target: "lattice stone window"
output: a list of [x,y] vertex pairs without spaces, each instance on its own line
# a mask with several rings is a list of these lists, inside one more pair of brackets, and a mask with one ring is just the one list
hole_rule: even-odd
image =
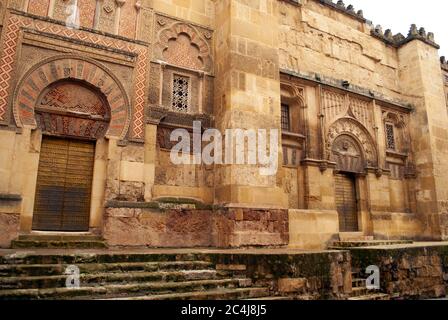
[[386,137],[387,149],[390,150],[396,150],[396,142],[395,138],[394,125],[389,123],[387,123],[385,124],[386,132]]
[[281,124],[282,130],[288,132],[291,130],[290,117],[290,109],[289,105],[285,104],[281,104]]
[[176,111],[185,112],[189,112],[189,96],[190,78],[184,76],[173,74],[173,81],[172,104],[172,108]]

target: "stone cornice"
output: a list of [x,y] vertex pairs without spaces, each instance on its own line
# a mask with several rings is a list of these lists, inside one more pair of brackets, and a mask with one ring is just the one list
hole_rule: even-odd
[[287,75],[295,78],[312,82],[316,84],[323,85],[329,87],[335,88],[346,92],[362,96],[376,101],[380,103],[386,104],[401,109],[403,109],[408,112],[412,111],[413,109],[412,105],[402,101],[398,101],[384,97],[381,93],[375,92],[369,89],[358,86],[353,85],[343,80],[326,77],[316,74],[305,74],[296,72],[289,70],[284,69],[280,69],[281,74]]

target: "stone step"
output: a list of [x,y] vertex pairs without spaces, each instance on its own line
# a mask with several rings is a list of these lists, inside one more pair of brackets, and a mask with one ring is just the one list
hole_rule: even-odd
[[245,300],[243,299],[252,300],[261,300],[265,299],[268,300],[272,300],[267,298],[261,298],[269,295],[269,288],[238,288],[236,289],[229,289],[211,290],[203,292],[193,292],[179,293],[156,295],[138,296],[134,297],[120,298],[113,298],[108,300]]
[[54,300],[109,298],[127,297],[147,295],[181,293],[203,291],[223,289],[234,289],[239,287],[248,285],[247,279],[221,279],[217,280],[206,280],[179,282],[152,282],[133,284],[117,284],[92,287],[70,288],[31,289],[0,290],[0,300],[17,300],[56,299]]
[[75,249],[103,249],[108,247],[105,242],[101,240],[66,240],[62,241],[56,240],[13,240],[11,246],[14,249]]
[[203,255],[197,254],[181,254],[135,253],[124,254],[122,253],[94,253],[72,254],[59,254],[43,253],[41,254],[25,253],[23,254],[9,254],[0,256],[0,264],[26,264],[30,265],[41,264],[62,264],[73,265],[91,263],[97,264],[110,263],[121,263],[144,262],[158,262],[181,261],[196,261],[203,260]]
[[390,300],[390,296],[388,294],[378,293],[376,294],[372,294],[348,298],[349,301],[377,301],[382,300],[387,301],[385,300]]
[[[107,272],[133,272],[137,271],[148,272],[164,271],[185,270],[211,270],[215,266],[211,263],[202,261],[172,261],[170,262],[135,262],[113,263],[98,263],[76,264],[82,274],[87,274]],[[10,265],[4,264],[0,266],[0,276],[7,276],[11,277],[16,276],[40,276],[63,275],[69,264],[46,264],[26,265],[28,264]],[[220,272],[221,275],[225,275],[229,273]]]
[[77,233],[73,234],[65,233],[52,234],[45,233],[41,234],[35,234],[19,235],[17,240],[22,241],[103,241],[102,237],[97,235]]
[[346,232],[344,233],[339,233],[339,240],[343,242],[348,241],[369,241],[374,240],[374,237],[370,236],[366,236],[363,232]]
[[294,297],[290,296],[271,296],[273,297],[267,296],[263,296],[258,298],[244,299],[246,300],[259,301],[290,301],[294,300]]
[[[208,280],[219,279],[216,270],[189,270],[187,271],[161,272],[150,272],[108,273],[80,274],[80,280],[81,286],[98,286],[112,284],[127,284],[147,282],[181,282],[197,280]],[[54,275],[52,276],[15,277],[4,277],[0,278],[0,290],[13,289],[34,289],[57,288],[64,288],[66,285],[67,275]]]
[[369,291],[366,287],[357,287],[352,289],[351,297],[357,297],[361,296],[366,295],[370,292]]
[[410,244],[414,243],[412,241],[404,240],[368,240],[370,241],[362,240],[354,240],[352,241],[338,241],[333,243],[329,248],[330,249],[335,250],[339,249],[358,248],[363,247],[384,246],[389,246],[405,244]]

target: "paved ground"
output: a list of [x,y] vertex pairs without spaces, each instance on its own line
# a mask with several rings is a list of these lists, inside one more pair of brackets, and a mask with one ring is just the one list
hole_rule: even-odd
[[[0,249],[0,256],[12,254],[54,254],[58,255],[69,254],[106,254],[121,253],[125,252],[129,254],[190,254],[188,253],[197,254],[259,254],[268,255],[289,254],[313,254],[325,252],[336,252],[336,250],[315,250],[309,251],[290,248],[283,248],[267,249],[263,248],[243,249],[222,249],[200,248],[178,249],[169,249],[163,248],[159,249],[141,248],[111,248],[109,249]],[[416,242],[412,244],[365,247],[361,249],[401,249],[410,248],[429,247],[448,246],[448,242]]]
[[405,244],[385,245],[362,247],[362,249],[388,249],[392,250],[399,249],[413,248],[432,247],[444,247],[448,246],[448,241],[444,241],[446,242],[417,242]]
[[261,254],[265,255],[292,254],[311,254],[327,252],[337,252],[337,250],[320,250],[308,251],[296,249],[281,248],[269,249],[223,249],[200,248],[176,249],[162,249],[140,248],[142,249],[134,248],[111,248],[109,249],[0,249],[0,256],[12,254],[54,254],[58,255],[83,253],[88,254],[112,254],[117,253],[138,254],[216,254]]

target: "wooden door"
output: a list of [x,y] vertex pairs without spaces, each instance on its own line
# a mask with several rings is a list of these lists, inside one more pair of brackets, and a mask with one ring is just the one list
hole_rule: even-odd
[[95,147],[94,142],[78,140],[64,139],[43,136],[38,173],[33,222],[33,229],[44,231],[89,231],[90,205]]
[[356,190],[356,180],[352,175],[338,174],[335,179],[336,187],[336,200],[337,210],[339,214],[340,232],[359,232],[358,217],[358,210]]

